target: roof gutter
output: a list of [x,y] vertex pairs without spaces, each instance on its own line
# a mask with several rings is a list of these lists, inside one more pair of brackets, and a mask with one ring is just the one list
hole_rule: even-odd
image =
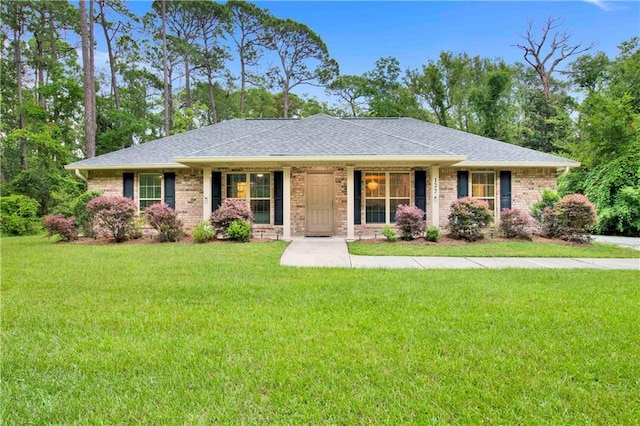
[[562,168],[569,169],[581,166],[579,162],[568,160],[564,162],[527,162],[519,161],[509,162],[494,162],[486,161],[488,162],[476,161],[463,161],[457,164],[456,167],[505,167],[528,168],[536,167],[541,168]]
[[175,157],[174,161],[184,164],[201,164],[206,163],[210,164],[223,163],[263,163],[267,162],[290,163],[315,162],[404,162],[425,162],[436,163],[455,164],[465,160],[467,156],[443,155],[412,155],[408,156],[402,155],[357,155],[299,156],[277,155],[271,155],[269,156],[257,156],[211,157]]
[[103,165],[74,165],[73,163],[68,165],[64,166],[65,169],[70,170],[129,170],[152,169],[184,169],[189,167],[181,164],[171,163],[147,164],[125,164]]

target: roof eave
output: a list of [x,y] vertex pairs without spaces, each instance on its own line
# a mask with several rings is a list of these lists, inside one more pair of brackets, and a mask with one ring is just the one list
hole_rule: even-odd
[[241,163],[295,163],[316,162],[320,161],[327,162],[345,162],[349,163],[368,162],[394,163],[403,162],[430,163],[436,165],[452,165],[465,160],[467,156],[443,155],[309,155],[303,156],[271,155],[269,156],[236,156],[232,157],[228,156],[218,157],[177,157],[173,160],[184,165],[189,165]]
[[493,161],[463,161],[455,165],[457,167],[506,167],[529,168],[572,168],[579,167],[582,163],[569,160],[562,162],[528,161],[516,161],[512,162],[506,161],[499,162]]
[[112,170],[133,169],[137,170],[142,169],[184,169],[190,167],[185,165],[176,163],[155,163],[151,164],[147,163],[143,164],[124,164],[102,165],[74,165],[74,163],[64,166],[65,169],[70,170]]

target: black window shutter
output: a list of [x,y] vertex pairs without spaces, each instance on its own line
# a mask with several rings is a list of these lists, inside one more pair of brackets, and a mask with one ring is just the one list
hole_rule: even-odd
[[512,196],[511,181],[511,171],[500,171],[500,210],[505,209],[511,209],[511,200]]
[[463,198],[469,196],[469,186],[468,188],[469,180],[469,171],[457,171],[457,198]]
[[123,196],[132,199],[134,198],[134,173],[123,173]]
[[416,170],[414,183],[415,183],[415,204],[418,208],[422,209],[425,213],[423,219],[426,219],[426,171],[420,170]]
[[361,225],[361,219],[362,197],[362,171],[354,171],[354,225]]
[[273,171],[274,185],[274,225],[283,225],[283,212],[284,188],[283,171]]
[[175,203],[176,199],[175,194],[175,186],[176,176],[174,172],[164,173],[164,202],[170,207],[175,210]]
[[213,171],[212,174],[212,192],[211,196],[212,204],[212,212],[217,210],[220,206],[222,202],[222,173]]

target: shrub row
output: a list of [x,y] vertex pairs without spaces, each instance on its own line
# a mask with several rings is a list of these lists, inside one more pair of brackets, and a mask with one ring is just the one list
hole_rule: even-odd
[[[583,242],[588,239],[587,234],[596,223],[597,217],[595,206],[582,194],[573,194],[562,197],[552,191],[544,190],[541,201],[535,204],[532,210],[533,222],[527,214],[518,209],[502,209],[497,233],[504,237],[530,240],[535,221],[542,237],[559,238],[571,241]],[[476,241],[483,238],[494,218],[486,202],[466,196],[453,202],[448,217],[447,229],[451,237],[468,241]],[[396,225],[400,232],[400,239],[413,239],[423,234],[425,229],[424,212],[415,206],[400,205],[397,209],[396,218]],[[427,229],[426,238],[430,241],[437,241],[439,237],[439,229],[433,226]],[[381,233],[389,240],[394,241],[397,237],[395,230],[385,225]]]
[[[75,217],[65,218],[59,214],[49,216],[42,222],[49,236],[57,235],[64,240],[72,240],[77,238],[79,227],[88,236],[94,236],[100,233],[110,236],[117,242],[141,236],[141,227],[135,221],[137,209],[135,203],[129,198],[118,196],[98,196],[96,192],[84,194],[77,199],[74,209]],[[545,191],[541,200],[533,206],[532,214],[543,237],[559,237],[567,240],[581,242],[587,239],[586,234],[596,222],[597,216],[595,208],[584,195],[572,194],[561,198],[553,192]],[[196,242],[205,242],[217,237],[228,238],[243,242],[251,239],[253,214],[248,204],[243,200],[225,199],[219,208],[212,214],[208,223],[203,221],[194,230],[193,235]],[[472,241],[481,239],[493,220],[486,202],[468,196],[452,203],[447,226],[450,237]],[[30,229],[37,229],[37,202],[24,196],[14,195],[2,198],[2,214],[0,224],[3,234],[23,233]],[[149,225],[156,230],[160,241],[178,241],[184,236],[183,225],[174,210],[165,203],[151,205],[144,210],[144,218]],[[425,233],[424,211],[415,206],[399,205],[396,211],[396,226],[400,232],[400,239],[411,240],[420,237]],[[532,223],[528,216],[518,209],[504,209],[500,214],[498,233],[507,238],[531,239]],[[437,227],[427,228],[426,237],[429,241],[437,241],[440,235]],[[395,240],[398,236],[393,228],[385,226],[381,233],[389,240]]]

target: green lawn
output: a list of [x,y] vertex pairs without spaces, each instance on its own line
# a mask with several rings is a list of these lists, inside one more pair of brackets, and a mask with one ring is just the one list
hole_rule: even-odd
[[467,243],[460,245],[433,244],[429,245],[414,245],[382,241],[375,243],[368,241],[356,241],[348,244],[350,253],[356,255],[399,256],[440,256],[463,257],[558,257],[581,258],[640,258],[640,251],[608,244],[596,243],[582,246],[576,245],[563,245],[552,243],[524,241]]
[[640,416],[640,273],[632,271],[560,270],[371,270],[286,268],[277,265],[284,243],[217,244],[199,245],[177,244],[89,246],[51,243],[40,237],[2,239],[2,424],[172,424],[357,423],[636,424]]

